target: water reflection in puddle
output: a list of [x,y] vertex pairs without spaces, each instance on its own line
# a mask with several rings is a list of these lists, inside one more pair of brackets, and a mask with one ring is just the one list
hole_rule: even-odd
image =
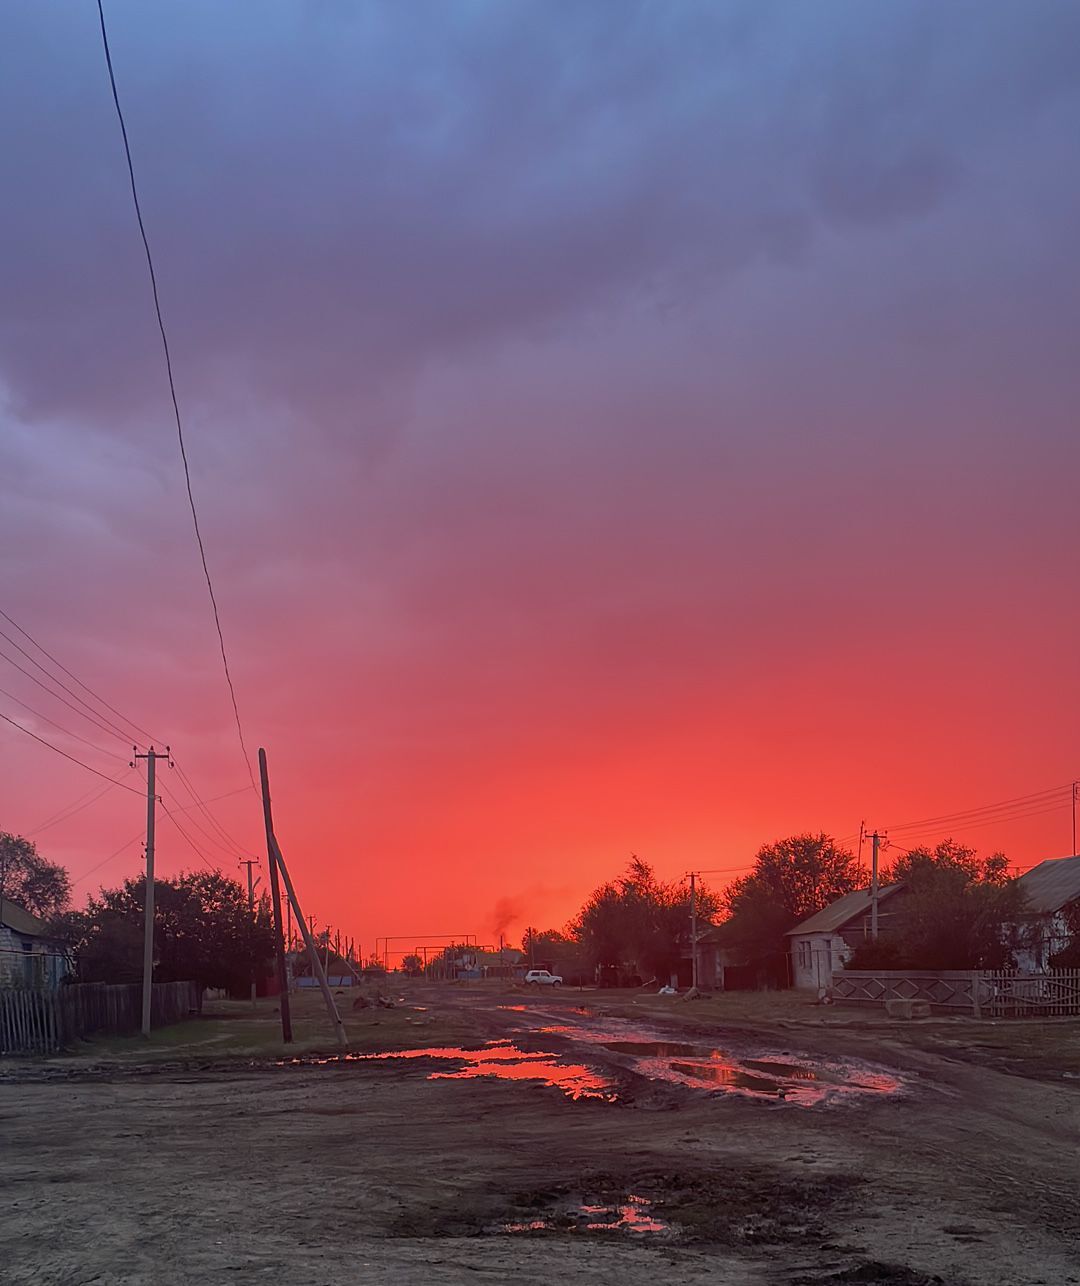
[[630,1057],[634,1070],[649,1079],[788,1101],[802,1107],[864,1094],[891,1094],[900,1090],[900,1079],[857,1064],[828,1060],[796,1061],[792,1058],[746,1057],[729,1049],[654,1038],[656,1034],[619,1019],[593,1025],[548,1027],[541,1030],[597,1045],[608,1051]]
[[562,1062],[554,1053],[525,1051],[507,1041],[498,1041],[472,1050],[456,1047],[429,1048],[346,1056],[355,1061],[384,1061],[394,1059],[430,1058],[458,1062],[463,1065],[452,1070],[430,1072],[428,1080],[456,1080],[488,1077],[507,1080],[535,1082],[558,1089],[570,1099],[597,1099],[614,1102],[617,1097],[614,1083],[595,1070],[583,1064]]
[[655,1216],[650,1199],[630,1193],[622,1204],[566,1204],[556,1210],[550,1217],[503,1224],[498,1230],[507,1233],[525,1233],[545,1231],[599,1231],[664,1234],[672,1231],[671,1225]]

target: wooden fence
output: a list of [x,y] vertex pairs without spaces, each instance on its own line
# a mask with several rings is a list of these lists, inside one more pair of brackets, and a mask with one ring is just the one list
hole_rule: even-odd
[[861,1005],[882,1005],[887,999],[926,1000],[936,1012],[964,1013],[977,1017],[1080,1016],[1080,970],[1072,969],[1033,974],[1016,971],[871,971],[846,970],[833,974],[831,990],[834,1002]]
[[1041,974],[1026,974],[1013,971],[998,971],[983,973],[981,977],[986,993],[982,1000],[982,1015],[994,1017],[1071,1016],[1080,1015],[1080,969],[1057,969]]
[[[57,1052],[74,1044],[77,1040],[95,1035],[132,1035],[141,1029],[141,984],[75,984],[52,990],[21,988],[0,988],[0,1054],[45,1054]],[[155,983],[152,989],[151,1020],[153,1028],[179,1022],[201,1008],[201,989],[193,982]]]

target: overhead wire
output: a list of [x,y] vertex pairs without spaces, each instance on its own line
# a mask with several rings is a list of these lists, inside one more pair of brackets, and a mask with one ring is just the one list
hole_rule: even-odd
[[141,792],[121,781],[115,782],[104,773],[72,755],[62,750],[40,736],[26,728],[10,717],[0,711],[0,718],[9,724],[62,757],[76,764],[95,775],[133,793],[141,794]]
[[33,636],[4,610],[0,608],[0,615],[71,679],[103,706],[123,722],[143,735],[149,742],[154,740],[152,735],[130,718],[118,710],[92,688],[70,670],[54,656]]
[[213,862],[198,846],[181,826],[173,812],[161,800],[161,807],[163,812],[194,852],[208,869],[220,875],[222,874],[221,868]]
[[239,857],[248,857],[248,852],[230,833],[211,810],[195,788],[181,765],[174,760],[175,769],[179,780],[197,807],[228,847],[234,850]]
[[[82,797],[82,799],[53,815],[47,820],[31,830],[25,832],[25,837],[30,838],[39,835],[53,826],[68,820],[100,800],[115,785],[119,784],[122,775],[93,793],[91,798]],[[131,772],[129,767],[125,772]]]
[[36,718],[49,725],[66,736],[76,740],[110,759],[117,759],[121,758],[113,751],[108,750],[60,724],[5,689],[0,689],[0,694],[14,702]]
[[241,749],[251,784],[255,790],[255,780],[244,737],[234,685],[232,680],[215,591],[209,569],[193,493],[181,415],[179,407],[168,340],[162,312],[155,269],[139,199],[131,150],[125,121],[119,97],[108,38],[102,0],[97,0],[102,42],[112,95],[122,138],[134,208],[147,264],[155,312],[161,339],[189,505],[201,563],[210,599],[215,627]]
[[890,833],[911,830],[926,826],[945,825],[984,815],[990,815],[1016,807],[1041,801],[1048,802],[1050,798],[1063,794],[1071,795],[1072,785],[1069,783],[1026,795],[983,806],[891,825],[882,829]]
[[71,880],[72,887],[84,880],[122,853],[143,836],[144,832],[141,828],[133,837],[113,852],[77,877]]
[[[81,702],[87,709],[81,710],[49,687],[24,667],[0,650],[0,657],[60,703],[107,734],[116,738],[126,745],[131,745],[131,736],[102,721],[87,703]],[[63,684],[38,664],[39,669],[51,680],[70,692]]]

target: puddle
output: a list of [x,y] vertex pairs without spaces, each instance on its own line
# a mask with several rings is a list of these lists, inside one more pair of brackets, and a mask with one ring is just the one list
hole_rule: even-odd
[[[715,1047],[710,1044],[662,1039],[662,1034],[621,1019],[606,1019],[580,1025],[548,1026],[527,1029],[533,1034],[557,1036],[624,1059],[632,1072],[650,1080],[716,1092],[732,1093],[805,1107],[901,1092],[903,1081],[879,1068],[847,1060],[804,1059],[790,1053]],[[428,1072],[428,1080],[462,1080],[488,1078],[539,1084],[554,1088],[572,1100],[595,1099],[613,1103],[620,1099],[615,1078],[565,1053],[525,1050],[508,1040],[496,1040],[476,1048],[436,1047],[374,1053],[350,1053],[340,1057],[301,1057],[283,1061],[283,1065],[333,1066],[346,1062],[429,1059],[455,1065]],[[523,1006],[500,1006],[518,1012]]]
[[485,1077],[523,1082],[535,1082],[557,1089],[572,1100],[593,1099],[614,1102],[618,1097],[613,1080],[584,1064],[563,1062],[555,1053],[524,1051],[508,1041],[495,1041],[474,1049],[455,1047],[433,1047],[375,1053],[349,1053],[338,1057],[296,1058],[282,1061],[282,1065],[328,1066],[343,1063],[398,1060],[431,1059],[462,1064],[451,1070],[429,1072],[427,1080],[459,1080]]
[[496,1230],[507,1233],[529,1233],[547,1231],[627,1232],[634,1234],[670,1234],[673,1226],[653,1214],[651,1200],[630,1193],[623,1204],[576,1204],[567,1202],[556,1209],[550,1217],[502,1224]]
[[790,1055],[774,1057],[748,1056],[738,1051],[703,1044],[657,1039],[658,1034],[621,1020],[613,1019],[591,1025],[548,1027],[541,1030],[596,1045],[608,1051],[631,1058],[633,1070],[649,1079],[790,1102],[804,1107],[869,1094],[893,1094],[902,1087],[899,1078],[860,1064],[835,1060],[797,1060]]

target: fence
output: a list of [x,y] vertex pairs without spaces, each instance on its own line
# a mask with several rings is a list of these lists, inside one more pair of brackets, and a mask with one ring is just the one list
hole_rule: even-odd
[[1059,969],[1040,974],[1025,974],[1013,971],[997,971],[981,974],[982,983],[988,992],[982,1000],[982,1014],[994,1017],[1066,1016],[1080,1015],[1080,969]]
[[[57,1052],[79,1039],[95,1035],[116,1035],[133,1034],[141,1029],[141,984],[75,984],[52,991],[24,988],[0,988],[0,1054],[45,1054]],[[194,981],[154,984],[152,989],[151,1022],[153,1027],[174,1024],[201,1008],[201,990]]]
[[1072,969],[1035,974],[1013,971],[845,971],[832,974],[832,995],[835,1002],[862,1005],[881,1005],[887,1000],[896,999],[928,1001],[935,1011],[964,1013],[979,1017],[1071,1016],[1080,1014],[1080,970]]

